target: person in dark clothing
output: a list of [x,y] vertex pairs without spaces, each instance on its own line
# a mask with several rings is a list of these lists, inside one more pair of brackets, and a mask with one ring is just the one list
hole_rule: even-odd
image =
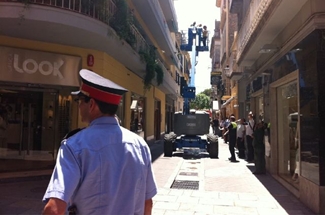
[[237,143],[238,153],[238,157],[242,159],[245,159],[245,149],[246,151],[245,142],[246,125],[246,121],[243,117],[238,123],[237,128]]
[[254,138],[253,140],[254,154],[255,162],[254,160],[255,166],[255,172],[254,170],[253,174],[264,174],[266,173],[266,169],[265,164],[266,166],[265,155],[264,135],[264,132],[266,128],[262,120],[261,122],[257,123],[253,134]]
[[220,136],[219,133],[219,122],[218,118],[214,118],[212,122],[214,134]]
[[223,134],[223,138],[225,143],[229,142],[229,136],[228,127],[230,124],[230,119],[229,121],[228,117],[226,117],[223,125],[224,127]]
[[229,139],[229,149],[231,156],[229,159],[231,162],[237,162],[235,155],[235,148],[237,136],[237,123],[235,121],[235,117],[233,116],[230,117],[230,122],[227,128],[227,132]]
[[253,113],[251,112],[249,112],[248,119],[246,127],[246,133],[247,153],[247,157],[246,161],[249,162],[253,162],[254,160],[254,154],[253,139],[253,135],[255,124],[254,118],[253,117]]
[[203,46],[207,46],[206,42],[207,42],[208,33],[207,26],[203,26],[202,33],[202,40]]

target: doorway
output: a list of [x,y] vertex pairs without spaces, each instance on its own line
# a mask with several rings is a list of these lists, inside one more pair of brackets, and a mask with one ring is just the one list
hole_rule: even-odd
[[0,134],[1,141],[0,150],[0,172],[7,172],[31,170],[47,169],[54,166],[54,150],[57,131],[56,126],[57,100],[58,93],[56,90],[44,89],[23,89],[20,87],[0,87],[0,117],[3,125]]
[[300,165],[298,157],[299,153],[299,147],[298,142],[299,136],[299,124],[298,91],[298,85],[297,81],[294,81],[277,88],[277,113],[278,123],[277,127],[278,131],[278,140],[279,172],[280,176],[289,182],[295,185],[300,182],[297,179],[296,175],[299,174]]
[[154,121],[154,132],[155,140],[160,140],[161,134],[161,102],[159,100],[155,100],[155,104]]

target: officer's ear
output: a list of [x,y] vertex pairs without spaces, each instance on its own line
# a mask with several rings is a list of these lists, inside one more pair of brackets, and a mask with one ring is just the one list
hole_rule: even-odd
[[97,108],[98,110],[98,107],[97,103],[95,99],[91,98],[89,102],[90,113],[91,112],[92,112]]

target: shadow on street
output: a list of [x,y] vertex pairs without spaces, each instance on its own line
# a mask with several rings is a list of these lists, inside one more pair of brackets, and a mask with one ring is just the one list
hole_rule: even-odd
[[157,141],[157,142],[151,145],[150,144],[150,149],[152,158],[152,162],[153,162],[159,158],[163,153],[163,141]]
[[[297,208],[297,204],[293,204],[301,201],[291,193],[282,185],[277,181],[268,173],[260,175],[255,175],[255,176],[260,182],[277,201],[288,214],[294,214],[287,211],[301,210],[304,211],[304,214],[312,215],[316,215],[312,211],[307,208],[308,207],[301,206],[301,208]],[[245,166],[253,173],[256,167],[252,166],[247,166],[249,165]]]

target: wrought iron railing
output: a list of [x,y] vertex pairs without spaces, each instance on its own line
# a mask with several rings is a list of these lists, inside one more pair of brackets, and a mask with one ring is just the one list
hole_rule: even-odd
[[178,87],[178,85],[175,78],[173,76],[171,72],[167,70],[167,69],[163,63],[158,59],[157,58],[158,65],[160,65],[164,72],[164,81],[163,83],[166,87],[166,84],[172,89],[175,91],[177,91]]
[[[150,0],[149,3],[150,4],[151,4],[153,9],[155,13],[158,17],[158,21],[162,29],[163,29],[164,35],[170,45],[171,48],[174,53],[176,51],[176,47],[171,37],[169,29],[163,12],[159,2],[158,0]],[[181,65],[176,55],[174,54],[172,54],[175,61],[175,64],[179,69]]]
[[[116,13],[117,9],[116,5],[113,0],[96,1],[90,0],[26,0],[0,0],[0,2],[18,2],[26,4],[35,4],[47,6],[55,7],[79,13],[98,20],[105,23],[109,25],[109,19]],[[130,27],[131,32],[134,36],[136,41],[132,46],[138,52],[141,50],[145,50],[149,47],[147,42],[135,26],[131,24]]]
[[[105,23],[109,26],[109,21],[112,16],[117,12],[117,7],[113,0],[106,0],[97,2],[92,0],[0,0],[0,2],[17,2],[27,4],[35,4],[47,6],[55,7],[67,10],[85,15],[93,18]],[[147,50],[150,48],[149,45],[144,38],[135,25],[130,24],[130,30],[132,34],[135,38],[135,44],[130,44],[134,50],[138,52],[142,50]],[[175,88],[177,84],[171,74],[160,60],[157,61],[161,66],[164,72],[164,79],[170,87]]]
[[135,41],[136,41],[134,45],[133,46],[134,49],[138,52],[142,50],[147,50],[149,49],[149,45],[148,44],[142,35],[134,25],[130,25],[131,31],[132,33],[135,37]]
[[31,4],[35,4],[49,6],[56,7],[75,12],[97,19],[108,24],[108,21],[111,16],[116,12],[116,6],[113,0],[96,1],[88,0],[0,0],[0,2],[20,2],[25,4],[26,5]]

